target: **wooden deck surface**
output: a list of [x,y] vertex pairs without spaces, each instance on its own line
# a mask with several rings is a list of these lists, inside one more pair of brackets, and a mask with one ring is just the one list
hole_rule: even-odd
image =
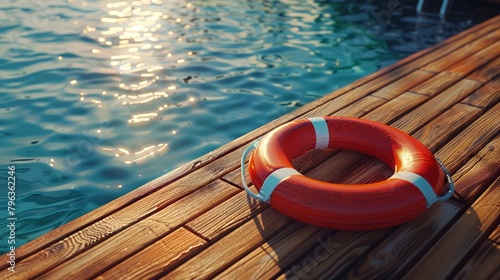
[[[15,273],[8,271],[7,255],[1,256],[0,279],[140,279],[153,278],[176,279],[210,278],[221,279],[330,279],[334,278],[389,279],[442,279],[447,278],[470,279],[500,279],[500,35],[500,15],[490,20],[396,63],[279,118],[148,184],[17,249]],[[238,163],[243,151],[252,141],[278,126],[294,119],[326,115],[354,116],[389,124],[417,138],[442,160],[453,175],[457,190],[452,199],[435,204],[423,215],[403,225],[374,231],[338,231],[309,226],[286,217],[263,203],[251,200],[242,189]],[[318,150],[301,155],[293,163],[303,174],[326,181],[356,183],[371,182],[388,178],[393,172],[379,161],[364,155],[346,151]]]

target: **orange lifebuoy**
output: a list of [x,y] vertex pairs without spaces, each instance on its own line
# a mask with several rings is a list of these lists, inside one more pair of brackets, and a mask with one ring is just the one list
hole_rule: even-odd
[[[244,183],[247,192],[253,197],[270,203],[273,208],[297,220],[314,225],[329,228],[347,230],[364,230],[381,228],[396,225],[410,220],[421,214],[435,202],[449,198],[453,192],[453,181],[444,167],[425,146],[410,136],[392,127],[367,120],[343,117],[326,117],[292,121],[273,130],[246,150],[242,158],[242,175],[244,171],[244,161],[248,152],[255,148],[249,162],[249,171],[253,183],[260,192],[253,194]],[[307,151],[321,148],[330,148],[350,150],[370,155],[379,159],[394,168],[394,174],[386,180],[368,184],[357,185],[337,184],[325,182],[306,177],[293,168],[290,160]],[[441,197],[437,196],[445,191],[444,176],[444,170],[450,184],[450,190]]]

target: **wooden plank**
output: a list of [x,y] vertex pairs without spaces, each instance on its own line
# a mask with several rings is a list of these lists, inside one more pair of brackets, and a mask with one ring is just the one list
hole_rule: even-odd
[[445,279],[466,254],[478,244],[484,236],[488,236],[496,227],[500,213],[500,177],[481,196],[460,218],[447,232],[411,269],[404,277],[404,279]]
[[[196,218],[186,224],[186,226],[205,238],[212,241],[224,235],[243,224],[270,206],[268,204],[250,199],[251,198],[243,191],[223,202],[218,206],[213,208]],[[255,187],[251,185],[250,189],[254,192],[257,192]]]
[[457,75],[452,74],[447,72],[441,72],[428,80],[410,89],[411,92],[417,93],[425,95],[432,97],[444,91],[457,82],[463,78]]
[[372,111],[363,117],[364,119],[375,120],[378,122],[389,124],[410,110],[425,102],[429,97],[422,95],[410,92],[406,92],[398,96],[381,106],[376,110]]
[[[234,170],[223,176],[221,179],[242,189],[243,189],[241,177],[241,172],[240,168],[238,168]],[[247,185],[251,185],[252,184],[250,176],[248,172],[245,172],[245,181]],[[248,160],[247,159],[246,164],[248,164]]]
[[394,76],[387,77],[387,81],[382,82],[377,80],[368,86],[361,86],[358,88],[354,89],[346,94],[341,95],[315,108],[300,117],[311,116],[319,116],[330,115],[334,113],[343,109],[349,111],[354,107],[353,104],[366,97],[372,92],[377,90],[385,85],[389,84],[408,73],[412,71],[409,65],[403,65],[400,74],[399,72]]
[[361,258],[368,249],[382,240],[392,229],[384,229],[369,231],[333,231],[318,240],[316,244],[300,261],[288,268],[280,275],[275,279],[338,279],[345,275],[346,271],[354,265],[357,259]]
[[494,139],[483,148],[454,174],[453,178],[456,183],[454,198],[470,206],[475,200],[494,179],[500,176],[500,136],[498,136]]
[[349,279],[386,279],[393,278],[398,279],[400,274],[406,271],[417,261],[419,256],[423,253],[439,238],[452,222],[454,217],[459,214],[463,208],[462,204],[452,201],[447,201],[433,205],[427,212],[411,221],[399,227],[374,248],[367,253],[347,274]]
[[332,231],[318,227],[308,226],[299,222],[293,222],[285,227],[282,231],[248,254],[241,258],[235,263],[213,279],[270,279],[284,268],[290,266],[297,260],[311,247],[315,244],[317,239],[322,237],[327,233]]
[[498,41],[500,34],[499,28],[484,36],[479,37],[479,38],[464,45],[458,50],[451,52],[445,57],[440,58],[429,64],[421,68],[422,70],[434,72],[438,73],[445,71],[453,66],[457,64],[460,65],[465,64],[461,61],[471,56],[484,49],[489,47]]
[[482,108],[485,109],[489,109],[500,101],[500,77],[497,78],[489,82],[482,87],[477,90],[472,94],[463,100],[461,103]]
[[[327,103],[312,109],[308,114],[316,116],[323,114],[318,114],[318,111],[328,111],[322,108],[326,106],[330,109],[331,114],[351,105],[361,99],[381,89],[386,86],[390,87],[393,95],[401,94],[405,91],[397,92],[404,89],[402,85],[398,82],[400,79],[416,70],[416,62],[411,62],[402,66],[394,73],[385,76],[385,80],[381,80],[377,79],[354,89],[345,94],[340,95],[333,98]],[[441,56],[445,55],[437,51],[431,55]],[[433,74],[427,74],[423,71],[419,71],[419,76],[429,75]],[[420,63],[429,63],[423,57]],[[429,60],[437,58],[436,57],[432,58],[428,57]],[[392,87],[391,85],[395,83]]]
[[409,90],[414,87],[431,78],[436,75],[435,73],[419,70],[415,70],[417,71],[412,72],[396,81],[382,88],[371,94],[373,96],[385,99],[390,100]]
[[391,125],[411,134],[426,124],[430,119],[426,116],[438,116],[463,99],[481,86],[480,82],[464,79],[455,84],[438,95],[430,99],[423,104],[400,118]]
[[[207,242],[184,228],[182,227],[167,235],[141,251],[113,267],[108,270],[95,279],[148,279],[157,277],[171,270],[176,267],[181,263],[199,252],[207,246]],[[140,236],[135,238],[141,238]]]
[[[37,262],[42,259],[47,262],[47,255],[42,255],[40,258],[37,254],[24,260],[19,263],[20,267],[28,266],[36,266],[39,270],[45,269],[43,276],[36,276],[40,279],[78,278],[81,279],[94,277],[109,267],[153,243],[170,232],[181,223],[192,218],[209,209],[214,205],[225,200],[240,190],[222,181],[216,181],[185,197],[156,213],[143,219],[132,227],[128,227],[114,235],[90,248],[89,246],[71,259],[66,258],[64,264],[56,267],[51,263],[51,265],[40,266]],[[20,270],[20,276],[27,275],[36,275],[44,271],[29,271]],[[63,240],[58,243],[62,246],[71,246],[66,244],[68,240]],[[97,230],[91,238],[98,239],[100,238],[94,235],[101,233]],[[132,239],[129,237],[140,236],[140,238]],[[38,254],[44,254],[46,252],[42,251]],[[88,235],[84,238],[90,238]],[[45,271],[50,268],[51,270]]]
[[456,279],[500,279],[500,224],[483,243],[467,262],[454,277]]
[[[445,70],[447,72],[458,75],[464,77],[468,75],[474,71],[478,71],[490,62],[500,55],[499,48],[500,50],[500,40],[491,45],[473,54],[462,61]],[[483,80],[488,81],[487,76],[483,76]]]
[[383,104],[387,102],[387,100],[373,96],[369,95],[348,106],[338,111],[331,111],[328,115],[357,117],[360,117],[364,115],[378,107]]
[[499,103],[484,114],[457,136],[446,144],[443,148],[439,150],[436,154],[446,165],[449,171],[453,173],[469,160],[470,157],[475,154],[498,134],[500,130],[500,126],[498,126],[498,117],[500,114],[500,103]]
[[[410,89],[411,92],[413,92],[430,96],[434,96],[446,89],[458,81],[464,78],[464,76],[470,73],[467,77],[467,79],[474,80],[483,83],[485,83],[492,79],[498,75],[498,59],[492,59],[495,57],[491,57],[492,60],[477,69],[470,68],[470,72],[460,68],[462,64],[459,64],[454,68],[449,69],[449,71],[441,72],[428,80]],[[470,62],[464,61],[465,64],[471,66]],[[464,73],[459,75],[451,72],[455,72]],[[473,60],[477,58],[474,56],[469,59]]]
[[[491,61],[476,71],[475,71],[466,77],[469,79],[479,81],[483,83],[486,83],[498,76],[500,73],[500,57],[497,57],[497,58]],[[496,51],[499,53],[500,56],[500,51]]]
[[235,262],[240,258],[264,243],[268,239],[283,229],[291,220],[291,219],[283,215],[272,208],[268,208],[259,214],[253,219],[238,227],[203,251],[163,277],[162,279],[182,279],[205,278],[212,278]]
[[448,110],[447,110],[435,118],[428,124],[412,135],[414,137],[428,147],[432,147],[431,152],[437,151],[437,150],[450,140],[458,133],[459,133],[479,117],[482,112],[481,109],[467,105],[461,104],[457,104]]
[[312,150],[305,153],[292,160],[292,164],[294,168],[303,174],[305,174],[309,172],[319,164],[323,162],[331,157],[337,153],[337,151],[330,149],[319,149],[317,150]]
[[473,72],[468,76],[467,75],[467,79],[478,81],[484,83],[486,83],[492,80],[500,74],[500,70],[498,66],[500,65],[500,57],[496,57],[498,58],[492,60],[486,64],[482,67]]

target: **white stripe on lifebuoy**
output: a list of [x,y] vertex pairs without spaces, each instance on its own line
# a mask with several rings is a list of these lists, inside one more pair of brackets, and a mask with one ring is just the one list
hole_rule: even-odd
[[427,207],[429,207],[433,204],[438,200],[438,198],[432,187],[425,178],[415,173],[411,172],[397,172],[390,178],[393,179],[401,179],[407,181],[411,183],[418,188],[423,195],[426,200],[427,204]]
[[265,180],[259,192],[259,195],[263,200],[265,202],[269,201],[271,195],[275,188],[284,180],[293,175],[301,175],[298,171],[292,168],[285,167],[285,168],[278,169],[271,173]]
[[316,136],[316,144],[315,149],[320,149],[327,148],[330,140],[329,130],[325,119],[321,117],[315,117],[313,118],[309,118],[314,127],[315,132]]

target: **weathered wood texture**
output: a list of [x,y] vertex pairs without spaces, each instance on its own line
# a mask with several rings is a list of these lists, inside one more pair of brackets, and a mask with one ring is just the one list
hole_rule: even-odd
[[474,255],[468,260],[466,264],[461,267],[457,274],[453,276],[457,279],[500,279],[500,224],[496,228],[474,253]]
[[[321,279],[343,278],[380,279],[440,279],[449,278],[470,279],[499,279],[500,163],[500,15],[425,50],[421,51],[279,118],[150,183],[19,248],[16,253],[16,273],[8,272],[7,255],[0,256],[0,279],[144,279],[153,278],[176,279],[210,278],[225,279],[266,279],[270,278]],[[285,216],[263,203],[252,200],[243,190],[240,171],[240,158],[247,145],[279,125],[295,119],[326,115],[351,116],[385,123],[412,135],[444,161],[456,184],[456,191],[452,199],[434,205],[423,215],[407,223],[395,227],[372,231],[336,231],[309,226]],[[359,184],[382,180],[391,176],[393,171],[379,160],[354,152],[327,149],[311,151],[300,156],[292,162],[298,170],[310,177],[326,181]],[[249,175],[245,174],[245,181],[255,193]]]
[[448,230],[426,253],[411,269],[405,276],[406,279],[429,279],[433,277],[440,279],[446,278],[460,262],[464,258],[468,252],[474,249],[484,237],[489,235],[493,229],[497,227],[498,221],[500,214],[500,180],[496,180],[478,200],[471,206],[467,210]]

